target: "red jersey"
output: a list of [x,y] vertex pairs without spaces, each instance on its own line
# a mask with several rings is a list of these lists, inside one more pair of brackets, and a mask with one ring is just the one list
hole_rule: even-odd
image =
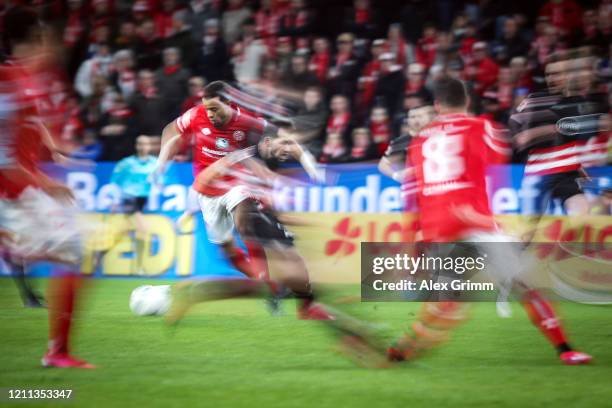
[[[446,242],[461,239],[474,230],[483,231],[482,226],[473,224],[454,213],[453,208],[469,205],[478,213],[492,219],[493,215],[489,206],[485,177],[487,165],[495,161],[497,156],[510,154],[506,140],[493,127],[489,121],[461,114],[440,116],[426,127],[414,138],[409,147],[407,166],[414,168],[421,227],[424,241]],[[493,222],[490,231],[494,230]]]
[[[40,117],[40,109],[41,101],[47,93],[44,84],[39,80],[39,76],[32,73],[24,66],[14,63],[0,66],[0,168],[12,168],[20,166],[31,172],[38,172],[37,164],[43,152],[42,138],[35,120]],[[17,198],[28,185],[24,180],[10,180],[0,175],[0,197],[7,198]]]
[[[234,151],[247,147],[248,139],[254,134],[258,136],[262,135],[267,125],[266,121],[251,114],[237,107],[234,110],[232,117],[226,125],[221,128],[217,128],[210,122],[204,104],[192,108],[176,119],[175,124],[184,142],[192,144],[194,177],[213,163]],[[202,187],[194,183],[193,187],[200,193],[209,196],[219,196],[224,194],[228,191],[228,187],[236,180],[231,176],[223,176],[218,179],[218,183],[214,186]]]

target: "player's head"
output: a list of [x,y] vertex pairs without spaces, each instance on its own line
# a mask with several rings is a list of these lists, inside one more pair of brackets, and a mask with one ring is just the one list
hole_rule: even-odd
[[415,135],[424,127],[432,121],[435,115],[435,111],[432,105],[425,105],[418,107],[414,108],[409,111],[407,119],[407,124],[410,134]]
[[25,44],[31,46],[38,45],[42,45],[43,29],[37,14],[35,11],[26,7],[19,6],[9,9],[3,18],[4,24],[3,38],[4,44],[7,49],[13,49],[16,45]]
[[557,58],[553,57],[547,64],[545,68],[545,77],[547,85],[549,92],[554,93],[560,93],[565,88],[567,80],[567,62],[561,58]]
[[259,148],[260,155],[265,159],[275,159],[281,161],[286,161],[292,158],[292,148],[296,143],[291,137],[279,137],[265,136],[260,139]]
[[434,105],[435,109],[438,113],[455,112],[466,112],[469,102],[469,98],[464,83],[460,80],[448,77],[444,77],[435,82],[433,91],[434,97]]
[[222,81],[213,81],[204,88],[203,104],[206,109],[208,118],[215,127],[221,127],[227,123],[230,119],[233,111],[229,103],[228,97],[229,91],[229,85]]
[[142,157],[147,156],[150,154],[151,150],[151,144],[149,136],[141,135],[136,138],[136,145],[135,145],[137,156]]

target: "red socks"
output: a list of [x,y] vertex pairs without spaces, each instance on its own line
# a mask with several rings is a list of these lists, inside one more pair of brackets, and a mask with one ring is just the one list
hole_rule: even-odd
[[51,278],[49,285],[49,299],[48,303],[49,327],[49,353],[69,353],[69,339],[76,299],[81,277],[75,274],[68,273],[57,277]]
[[536,325],[549,341],[560,352],[572,350],[567,344],[567,339],[560,322],[549,302],[545,299],[536,290],[530,289],[525,295],[523,299],[523,304],[531,321]]

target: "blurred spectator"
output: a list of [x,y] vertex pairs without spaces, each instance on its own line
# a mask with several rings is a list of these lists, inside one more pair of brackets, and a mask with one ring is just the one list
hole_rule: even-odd
[[160,0],[161,7],[155,14],[153,18],[155,25],[155,30],[157,38],[161,39],[165,39],[171,36],[174,32],[174,28],[173,15],[176,9],[176,0]]
[[136,74],[134,70],[134,61],[133,54],[129,49],[124,49],[116,52],[113,56],[113,72],[110,78],[112,84],[121,94],[125,98],[129,98],[135,92],[136,86]]
[[406,70],[406,81],[404,89],[405,93],[410,93],[427,92],[425,88],[425,82],[426,74],[424,65],[419,63],[413,63],[408,66]]
[[135,136],[132,132],[134,128],[133,120],[134,120],[133,112],[129,108],[125,100],[121,95],[116,95],[109,110],[100,119],[98,137],[102,146],[102,150],[100,158],[101,161],[116,161],[133,153],[133,149]]
[[368,39],[374,38],[377,33],[378,27],[377,23],[378,19],[375,12],[372,8],[369,0],[353,0],[353,7],[349,8],[346,13],[343,27],[344,31],[353,33],[357,38]]
[[385,52],[386,44],[386,40],[382,39],[376,39],[372,44],[370,53],[371,57],[370,61],[363,68],[361,75],[358,79],[358,92],[356,100],[356,109],[360,117],[368,111],[374,99],[376,93],[377,83],[380,74],[381,64],[380,57]]
[[[512,74],[512,70],[508,67],[502,67],[499,71],[498,83],[495,88],[497,101],[498,101],[500,110],[507,114],[512,105],[514,97],[515,82]],[[506,121],[500,118],[496,119],[496,121],[501,123],[505,123]]]
[[89,130],[96,132],[99,130],[101,118],[110,109],[113,100],[117,95],[109,84],[107,78],[101,75],[94,75],[91,80],[92,87],[90,95],[84,98],[81,104],[78,115],[79,125],[77,126],[80,131],[78,133],[83,138],[83,132]]
[[332,93],[342,94],[347,96],[352,99],[355,93],[356,87],[355,83],[359,75],[360,68],[357,57],[353,54],[353,46],[354,36],[349,33],[344,33],[338,36],[337,43],[337,52],[332,61],[328,74],[329,87]]
[[271,55],[275,54],[277,36],[279,31],[280,19],[282,15],[282,10],[276,5],[275,7],[273,0],[262,0],[260,9],[256,11],[255,15],[256,29],[257,34],[263,41],[268,49],[268,53]]
[[538,33],[531,46],[529,54],[541,68],[546,64],[548,57],[556,52],[563,50],[566,48],[564,43],[559,40],[557,33],[557,28],[549,24],[543,24],[541,33]]
[[331,61],[331,53],[328,40],[323,37],[313,40],[313,53],[309,62],[309,70],[315,74],[320,84],[324,84],[326,82],[328,69]]
[[228,68],[227,57],[228,55],[225,41],[221,38],[219,28],[219,21],[216,19],[209,19],[204,24],[205,29],[197,58],[197,72],[203,76],[210,82],[217,80],[226,79]]
[[187,22],[188,13],[185,9],[175,11],[172,16],[173,32],[164,42],[166,48],[176,48],[180,50],[182,64],[191,70],[195,68],[196,44],[191,33],[191,27]]
[[372,141],[369,129],[365,128],[355,128],[352,133],[352,147],[347,158],[348,161],[362,161],[371,160],[379,157],[377,150]]
[[521,56],[519,57],[514,57],[510,62],[510,71],[512,76],[512,80],[514,83],[516,88],[526,88],[529,92],[529,90],[533,90],[533,83],[532,76],[530,70],[528,66],[527,58]]
[[190,28],[190,30],[193,40],[197,42],[202,40],[204,33],[204,22],[211,19],[219,19],[219,13],[216,7],[216,2],[213,0],[191,0],[187,9],[187,14],[186,23]]
[[416,61],[416,48],[404,38],[401,25],[398,23],[389,25],[387,40],[388,40],[388,51],[394,55],[396,63],[403,67],[408,65]]
[[346,96],[340,95],[335,95],[331,98],[330,105],[331,114],[329,117],[327,122],[326,133],[328,134],[333,133],[340,134],[346,142],[352,125],[351,120],[351,114],[349,108],[349,102]]
[[520,34],[518,24],[514,18],[510,17],[505,19],[503,31],[503,36],[501,40],[494,44],[494,53],[497,60],[503,63],[507,63],[514,57],[526,55],[529,49],[529,45]]
[[74,84],[75,89],[80,96],[84,98],[91,96],[93,92],[93,77],[100,75],[108,78],[110,74],[112,63],[112,57],[110,53],[110,47],[105,44],[100,44],[95,55],[89,59],[85,60],[78,69],[75,79]]
[[572,0],[548,0],[541,8],[539,14],[541,16],[547,17],[553,26],[557,28],[561,37],[566,38],[570,37],[577,30],[581,27],[582,10],[576,1]]
[[369,120],[369,128],[372,138],[372,140],[375,146],[378,157],[382,156],[385,150],[386,150],[391,139],[391,125],[389,115],[387,109],[381,106],[377,106],[372,109]]
[[[165,109],[166,113],[164,117],[168,122],[179,116],[181,104],[187,96],[187,84],[191,75],[190,71],[182,66],[180,51],[178,48],[166,48],[163,52],[163,67],[157,70],[155,74],[156,86],[166,105]],[[147,134],[158,134],[153,132],[147,132]]]
[[242,23],[253,15],[251,11],[248,7],[246,7],[243,0],[228,0],[228,6],[222,16],[221,23],[223,34],[223,38],[227,45],[232,44],[240,38]]
[[267,48],[263,42],[257,38],[255,27],[255,23],[253,19],[249,18],[242,23],[242,32],[240,40],[235,43],[232,49],[233,56],[232,61],[234,68],[234,75],[237,80],[245,83],[252,82],[259,79],[260,77],[263,60],[267,53]]
[[437,31],[434,25],[430,23],[424,25],[422,37],[418,40],[416,50],[416,61],[422,64],[428,69],[434,64],[436,56],[436,52],[437,46],[436,42],[437,38]]
[[161,59],[162,42],[156,35],[155,26],[153,20],[148,19],[143,21],[137,29],[139,37],[134,48],[134,54],[137,58],[136,63],[138,69],[142,69],[155,70],[160,65]]
[[307,88],[318,85],[318,81],[314,74],[308,71],[307,60],[306,56],[297,54],[292,57],[290,70],[281,80],[281,84],[291,90],[302,92]]
[[63,37],[63,44],[66,50],[68,61],[68,74],[72,77],[76,72],[84,55],[87,44],[87,37],[86,32],[87,28],[86,15],[84,9],[82,0],[68,0],[68,15],[64,26]]
[[181,106],[181,113],[185,112],[191,108],[201,104],[204,93],[205,81],[202,77],[194,76],[189,79],[188,86],[188,91],[189,95],[183,102]]
[[462,36],[459,41],[459,54],[463,60],[463,62],[467,64],[471,63],[472,59],[472,52],[473,46],[478,40],[477,33],[477,29],[475,24],[470,22],[465,26],[465,30]]
[[285,76],[289,72],[291,65],[291,59],[293,55],[293,48],[292,43],[290,37],[279,37],[277,42],[276,55],[276,60],[279,73],[281,77]]
[[280,20],[279,33],[280,36],[286,36],[291,38],[296,48],[309,48],[310,36],[312,33],[312,25],[313,15],[311,11],[306,8],[305,0],[291,0],[290,7],[283,15]]
[[155,83],[155,76],[153,72],[149,70],[141,70],[138,74],[138,90],[133,96],[129,104],[131,110],[134,114],[134,130],[136,134],[156,135],[160,135],[163,128],[167,122],[166,101],[159,93]]
[[474,91],[477,95],[481,95],[488,88],[496,83],[498,76],[499,67],[492,58],[488,55],[487,46],[486,42],[477,42],[473,48],[473,56],[474,56],[472,64],[466,67],[466,79],[472,82]]
[[417,42],[422,34],[424,29],[424,24],[433,20],[435,12],[434,8],[435,6],[434,2],[426,0],[406,0],[400,12],[400,13],[403,30],[408,41],[412,42],[413,44]]
[[301,144],[305,144],[310,148],[314,147],[311,142],[315,141],[319,139],[325,126],[327,117],[327,110],[325,106],[323,95],[321,89],[316,87],[312,87],[305,90],[302,103],[298,110],[296,115],[293,120],[297,134],[298,140]]
[[120,23],[118,35],[115,39],[114,44],[117,49],[132,49],[137,45],[138,39],[136,24],[131,20],[125,20]]
[[376,86],[375,95],[376,103],[383,105],[387,110],[390,115],[393,115],[399,106],[404,90],[404,78],[402,72],[401,65],[395,63],[395,59],[392,53],[385,53],[380,55],[380,71]]
[[318,161],[322,163],[340,163],[346,161],[347,157],[347,150],[346,143],[343,136],[339,133],[335,132],[332,132],[327,134],[325,142],[323,146],[321,154],[319,157]]

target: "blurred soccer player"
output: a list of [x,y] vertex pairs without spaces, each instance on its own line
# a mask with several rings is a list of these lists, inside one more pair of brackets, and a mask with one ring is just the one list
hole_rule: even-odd
[[[247,147],[249,142],[258,141],[262,135],[276,135],[279,129],[262,118],[256,117],[230,101],[231,87],[224,82],[216,81],[207,85],[204,91],[203,104],[191,109],[165,127],[162,134],[162,147],[158,162],[158,169],[155,174],[162,174],[166,165],[182,147],[193,139],[194,190],[198,193],[198,199],[205,223],[209,241],[221,246],[224,252],[234,267],[247,276],[254,279],[263,279],[269,282],[269,275],[265,252],[260,244],[248,238],[248,216],[257,204],[250,196],[246,186],[242,185],[231,175],[222,175],[214,185],[203,183],[200,175],[205,169],[212,173],[224,165],[218,161],[233,151]],[[248,256],[235,243],[233,237],[234,228],[237,230],[248,251]]]
[[[498,136],[489,121],[467,115],[468,97],[464,84],[459,80],[447,78],[437,81],[434,87],[434,104],[439,116],[422,130],[409,147],[409,163],[417,181],[420,224],[424,242],[461,242],[468,243],[481,254],[487,254],[491,268],[486,269],[492,279],[503,285],[511,284],[523,303],[529,317],[556,349],[562,362],[570,365],[588,363],[591,359],[590,355],[572,350],[560,321],[549,302],[536,291],[529,288],[520,281],[521,267],[520,251],[513,251],[511,244],[503,246],[499,243],[512,241],[499,231],[489,205],[485,177],[486,166],[495,155],[510,153],[505,151],[504,140]],[[444,341],[451,330],[465,319],[464,305],[451,301],[425,303],[419,317],[413,326],[413,333],[404,336],[389,351],[390,358],[396,360],[406,360]]]
[[44,140],[50,137],[47,129],[42,122],[39,108],[47,95],[46,84],[42,79],[46,62],[45,57],[46,46],[42,28],[35,12],[27,8],[13,7],[4,16],[4,39],[11,52],[11,59],[0,68],[0,122],[2,128],[0,132],[0,227],[9,234],[2,242],[2,246],[12,255],[27,261],[43,260],[64,264],[65,270],[53,276],[49,283],[49,346],[41,361],[44,367],[55,367],[94,368],[91,364],[70,356],[69,342],[77,293],[80,286],[78,275],[82,251],[79,228],[74,219],[73,193],[64,185],[48,177],[38,167],[40,145],[44,147]]
[[112,173],[111,182],[119,186],[122,194],[120,208],[123,212],[129,215],[134,227],[136,273],[140,275],[146,274],[142,267],[142,259],[145,247],[146,229],[142,215],[148,199],[151,187],[150,176],[156,167],[156,158],[150,154],[151,150],[151,143],[149,137],[142,135],[136,139],[136,154],[123,159],[117,163]]
[[[586,176],[584,166],[598,149],[602,146],[604,151],[608,140],[599,140],[606,129],[601,129],[602,118],[609,112],[606,95],[595,93],[591,85],[593,75],[593,60],[589,57],[571,59],[557,56],[546,65],[546,79],[549,91],[531,94],[517,107],[517,111],[511,117],[509,123],[518,157],[526,161],[523,183],[525,192],[532,190],[536,180],[540,180],[541,190],[539,194],[540,209],[539,213],[544,213],[552,200],[559,200],[568,215],[584,215],[589,213],[590,204],[577,180]],[[531,216],[532,227],[536,227],[539,219],[535,206],[524,204],[522,210],[524,214]],[[525,235],[528,242],[534,231]]]

